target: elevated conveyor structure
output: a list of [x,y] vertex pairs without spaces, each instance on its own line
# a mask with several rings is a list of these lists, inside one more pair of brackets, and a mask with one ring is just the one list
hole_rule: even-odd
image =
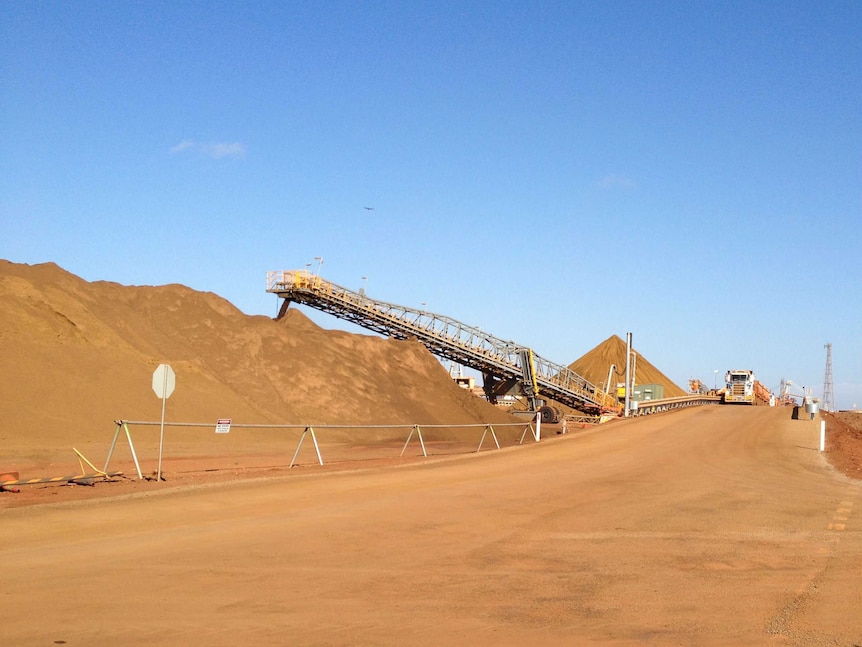
[[493,403],[499,395],[517,393],[527,398],[532,410],[539,410],[543,404],[541,397],[547,398],[587,413],[596,414],[608,412],[619,413],[620,406],[614,398],[565,366],[555,364],[535,354],[530,348],[497,338],[477,328],[438,314],[371,299],[362,292],[356,292],[330,282],[306,270],[268,271],[266,289],[283,300],[278,317],[283,317],[291,303],[303,304],[356,324],[362,327],[396,339],[416,339],[426,346],[434,355],[483,372],[485,394]]

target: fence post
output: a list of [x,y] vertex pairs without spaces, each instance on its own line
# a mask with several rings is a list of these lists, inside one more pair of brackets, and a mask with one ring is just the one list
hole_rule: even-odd
[[107,472],[112,458],[113,453],[115,449],[119,434],[122,427],[123,423],[122,421],[114,421],[117,426],[115,432],[106,460],[105,466],[103,471]]
[[139,480],[143,480],[142,473],[132,440],[131,435],[126,422],[122,420],[115,421],[117,427],[108,454],[103,472],[107,472],[114,452],[121,428],[124,429],[129,445],[131,454],[135,465]]
[[494,430],[492,425],[488,424],[485,428],[482,435],[479,445],[476,451],[478,453],[481,449],[485,438],[489,430],[491,434],[497,449],[500,449],[500,446]]

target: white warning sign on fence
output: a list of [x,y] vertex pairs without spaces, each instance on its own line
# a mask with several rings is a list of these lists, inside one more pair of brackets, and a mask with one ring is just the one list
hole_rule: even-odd
[[218,419],[215,430],[215,433],[219,434],[220,433],[229,433],[230,431],[231,419]]

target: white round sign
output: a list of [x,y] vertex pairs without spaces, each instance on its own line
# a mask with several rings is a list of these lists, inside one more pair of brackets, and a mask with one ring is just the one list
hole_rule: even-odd
[[160,364],[154,372],[153,375],[152,387],[156,395],[161,399],[167,399],[174,392],[176,381],[176,377],[174,372],[170,365],[166,364]]

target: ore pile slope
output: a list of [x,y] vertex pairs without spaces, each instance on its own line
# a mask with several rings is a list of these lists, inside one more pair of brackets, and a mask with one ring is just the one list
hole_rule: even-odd
[[87,282],[54,264],[26,265],[0,260],[0,439],[4,455],[41,452],[98,438],[103,444],[116,419],[158,421],[162,406],[151,389],[152,373],[160,362],[170,363],[177,375],[177,387],[169,402],[169,421],[205,422],[228,416],[236,423],[299,424],[432,424],[510,422],[510,416],[457,387],[437,360],[419,343],[321,329],[296,309],[281,320],[246,315],[218,295],[195,291],[182,285],[126,286],[111,282]]
[[[581,375],[594,384],[604,384],[607,380],[610,364],[616,365],[618,373],[611,380],[613,386],[619,382],[625,382],[626,342],[618,336],[613,335],[567,367]],[[664,386],[664,397],[676,397],[686,395],[685,391],[673,382],[645,358],[638,353],[636,361],[635,380],[635,385],[648,384],[660,384]]]

